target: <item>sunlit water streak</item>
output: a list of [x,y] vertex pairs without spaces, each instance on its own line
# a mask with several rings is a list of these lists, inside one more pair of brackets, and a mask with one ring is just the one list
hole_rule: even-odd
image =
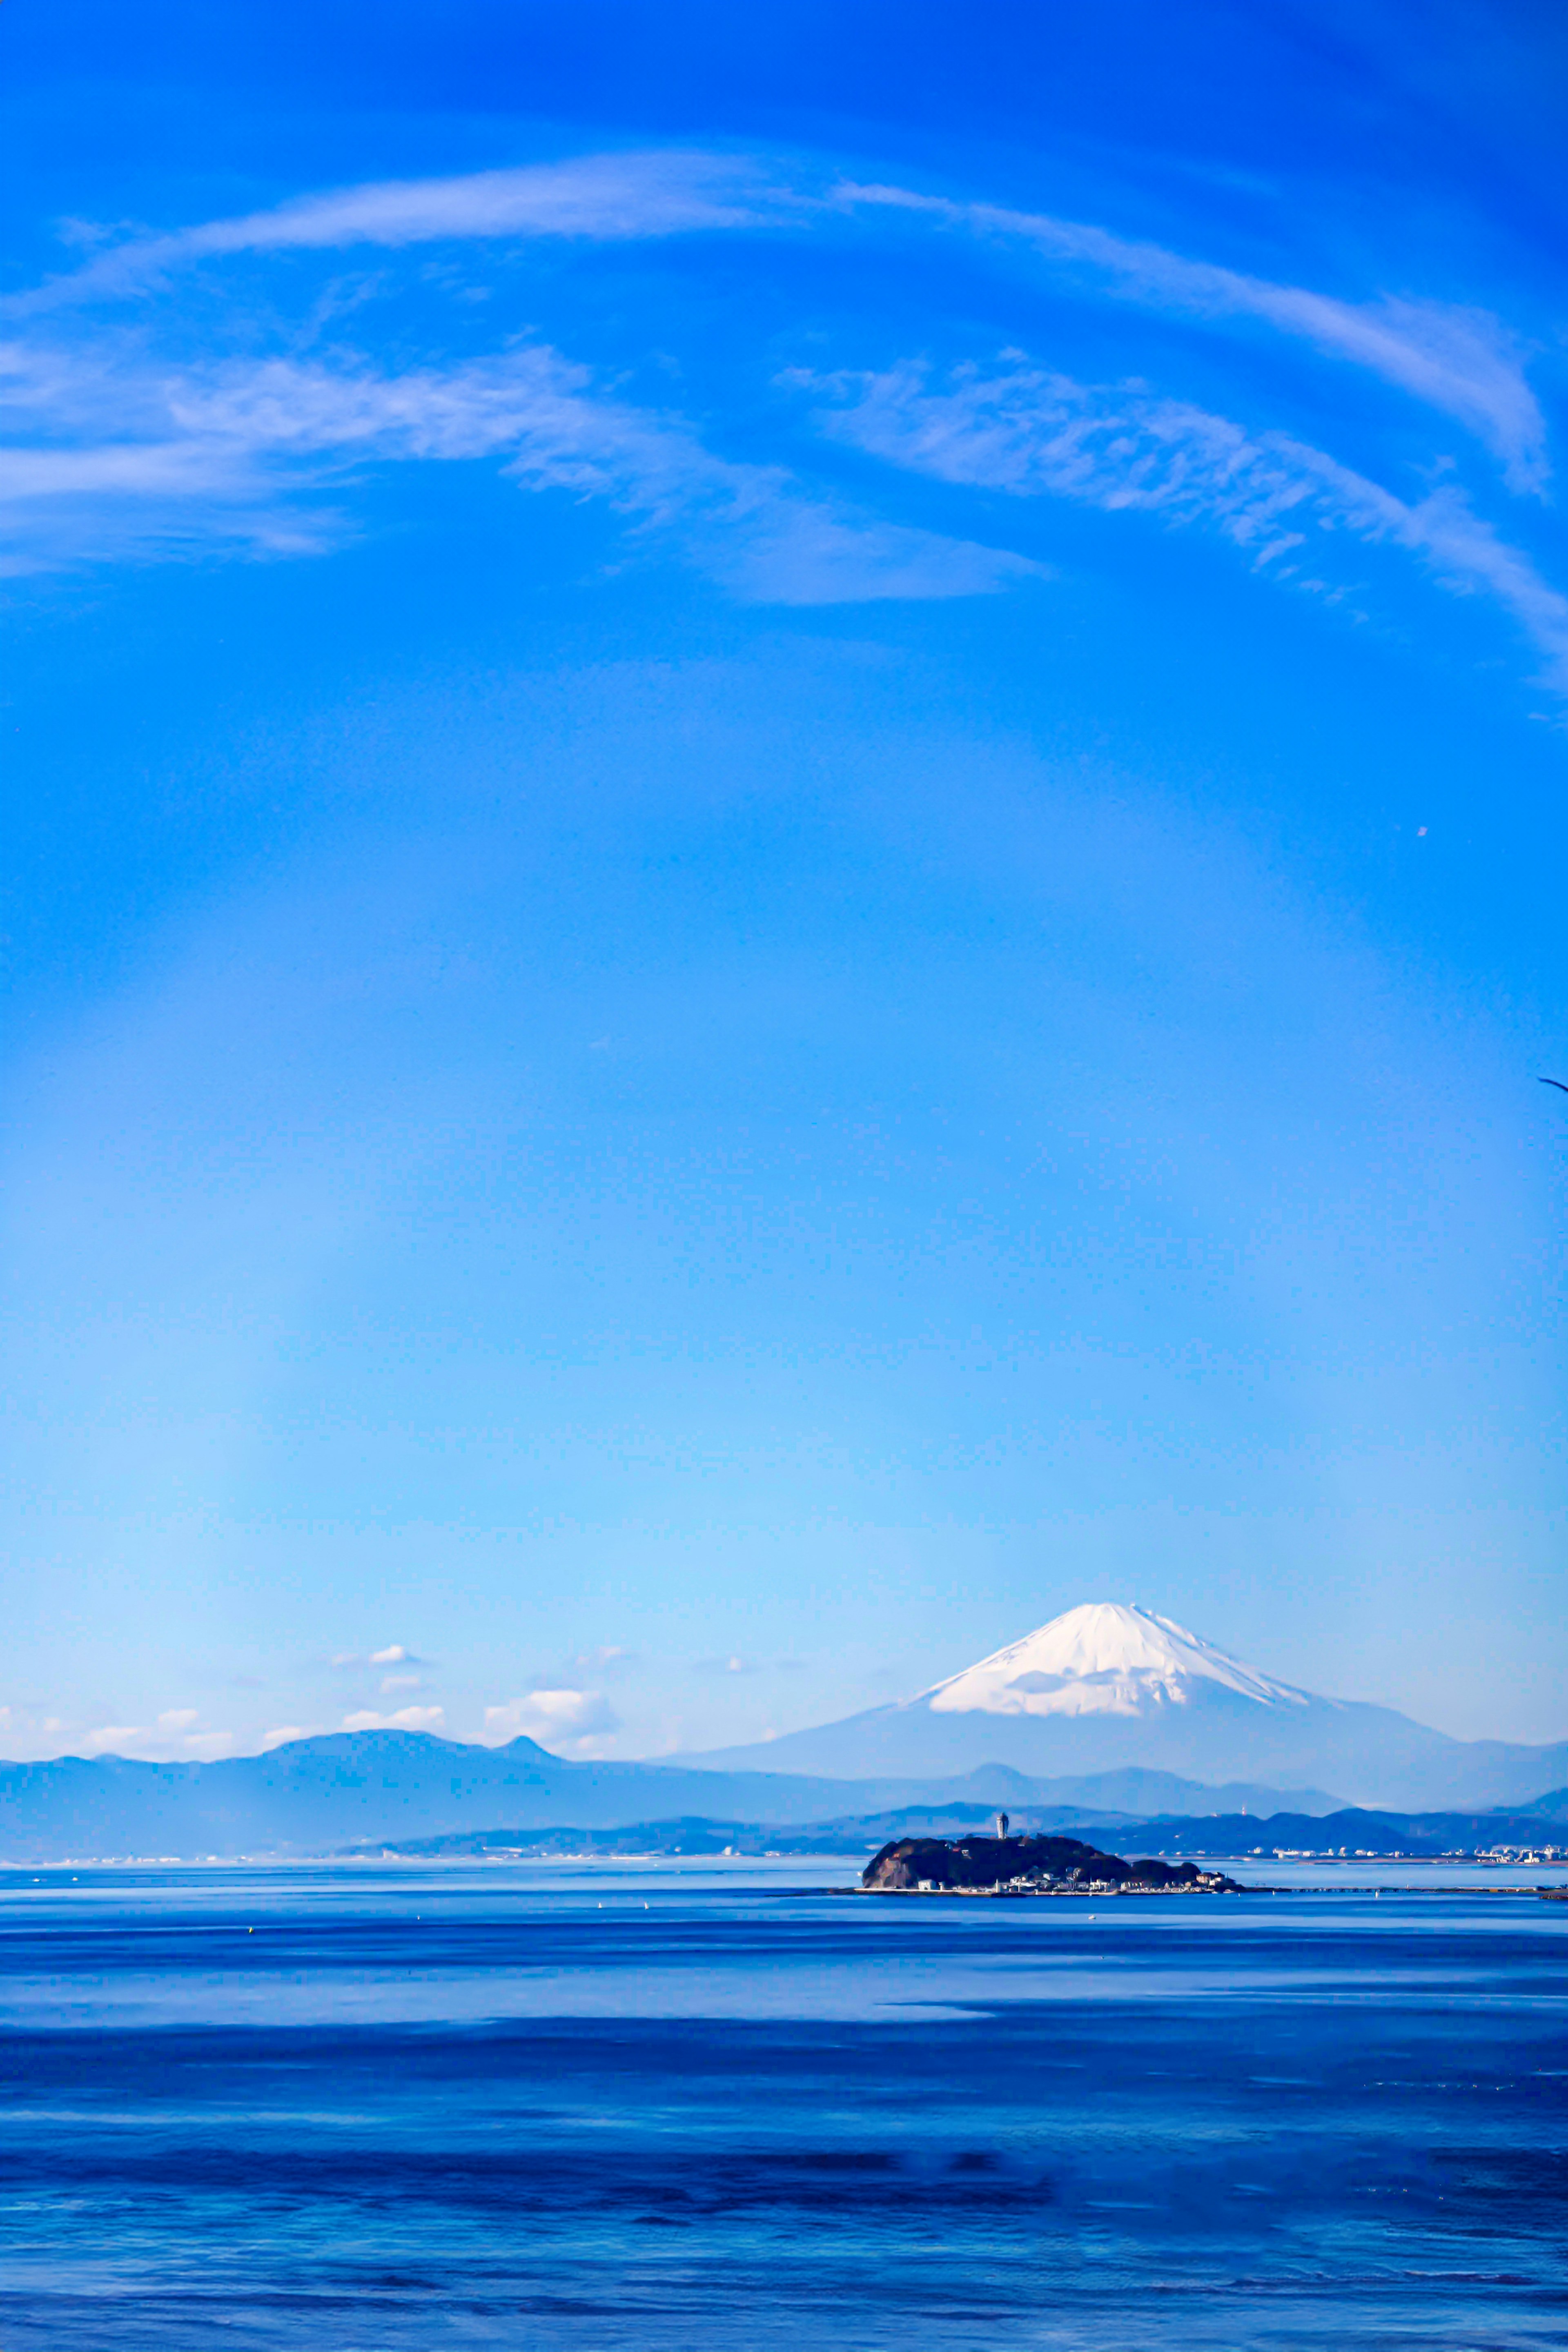
[[24,1871],[0,1874],[0,2344],[9,2352],[231,2346],[351,2352],[478,2346],[619,2347],[1201,2347],[1201,2352],[1356,2345],[1538,2347],[1568,2342],[1568,1906],[1463,1886],[1461,1876],[1361,1866],[1357,1878],[1416,1882],[1373,1895],[1270,1864],[1306,1891],[1238,1897],[990,1904],[846,1898],[848,1864]]

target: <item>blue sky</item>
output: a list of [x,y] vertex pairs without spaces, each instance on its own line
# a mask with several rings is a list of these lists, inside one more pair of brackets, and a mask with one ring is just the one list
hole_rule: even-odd
[[8,253],[0,354],[5,671],[5,1748],[204,1756],[372,1720],[623,1755],[758,1738],[915,1689],[1082,1599],[1141,1600],[1299,1684],[1391,1703],[1465,1735],[1565,1737],[1563,1329],[1568,1099],[1563,895],[1568,655],[1560,26],[1523,7],[640,7],[479,0],[444,11],[13,4],[5,13]]

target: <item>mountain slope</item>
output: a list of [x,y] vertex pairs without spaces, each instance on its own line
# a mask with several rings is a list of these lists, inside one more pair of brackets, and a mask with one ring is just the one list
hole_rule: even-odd
[[[324,1853],[359,1842],[422,1840],[504,1824],[518,1831],[575,1825],[600,1830],[697,1814],[783,1826],[910,1803],[963,1802],[978,1808],[1079,1800],[1134,1811],[1202,1808],[1204,1791],[1171,1775],[1132,1774],[1053,1789],[996,1764],[936,1781],[901,1777],[842,1781],[753,1769],[727,1773],[687,1766],[563,1760],[524,1737],[499,1748],[465,1745],[413,1732],[375,1731],[307,1738],[258,1756],[205,1763],[148,1763],[110,1757],[0,1765],[0,1860],[22,1863],[116,1855],[194,1857]],[[1230,1791],[1229,1801],[1256,1808],[1287,1800],[1326,1811],[1333,1801],[1303,1791],[1247,1789]]]
[[1167,1619],[1125,1603],[1083,1605],[912,1698],[755,1747],[687,1758],[684,1762],[726,1769],[751,1767],[841,1776],[952,1773],[995,1760],[1034,1776],[1098,1773],[1137,1766],[1204,1781],[1307,1782],[1363,1804],[1420,1808],[1524,1802],[1563,1780],[1568,1769],[1568,1741],[1538,1748],[1496,1741],[1459,1742],[1385,1707],[1321,1697],[1263,1675]]
[[484,1829],[613,1828],[690,1816],[784,1827],[912,1805],[1074,1806],[1121,1815],[1211,1816],[1221,1810],[1321,1815],[1348,1802],[1400,1811],[1529,1804],[1551,1790],[1568,1813],[1568,1742],[1541,1748],[1452,1740],[1388,1709],[1321,1698],[1261,1673],[1152,1612],[1103,1603],[1074,1611],[910,1700],[756,1747],[651,1762],[569,1762],[523,1738],[493,1749],[394,1730],[335,1735],[293,1742],[266,1754],[205,1764],[152,1764],[110,1757],[0,1766],[0,1859],[26,1863],[76,1856],[325,1853],[359,1841],[421,1839]]
[[[429,1835],[499,1818],[540,1827],[569,1820],[603,1826],[663,1813],[714,1810],[715,1801],[747,1819],[796,1821],[840,1811],[862,1798],[862,1788],[750,1770],[722,1776],[636,1763],[576,1763],[557,1758],[525,1737],[496,1748],[456,1743],[416,1733],[384,1730],[303,1738],[261,1755],[202,1764],[149,1763],[111,1757],[0,1766],[0,1857],[26,1860],[62,1854],[231,1854],[243,1852],[317,1852],[360,1838]],[[901,1778],[887,1784],[887,1802],[900,1801],[912,1785]]]
[[920,1696],[912,1704],[940,1714],[985,1713],[1034,1716],[1146,1715],[1224,1690],[1264,1706],[1310,1706],[1310,1695],[1262,1675],[1168,1619],[1133,1605],[1083,1604]]

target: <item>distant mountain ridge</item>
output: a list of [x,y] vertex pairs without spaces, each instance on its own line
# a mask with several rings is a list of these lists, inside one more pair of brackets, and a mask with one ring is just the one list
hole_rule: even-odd
[[1163,1853],[1219,1856],[1275,1855],[1297,1851],[1320,1855],[1331,1853],[1347,1861],[1403,1856],[1429,1860],[1504,1847],[1535,1850],[1550,1845],[1560,1852],[1568,1847],[1568,1824],[1547,1809],[1561,1802],[1563,1792],[1554,1792],[1527,1813],[1500,1809],[1481,1812],[1437,1811],[1407,1813],[1352,1807],[1322,1817],[1283,1812],[1267,1816],[1221,1815],[1200,1819],[1152,1820],[1139,1823],[1138,1835]]
[[1198,1781],[1304,1782],[1362,1804],[1419,1808],[1524,1803],[1568,1778],[1568,1741],[1544,1746],[1454,1739],[1387,1707],[1321,1697],[1259,1672],[1172,1621],[1140,1606],[1110,1602],[1081,1605],[916,1696],[766,1743],[684,1757],[682,1762],[724,1770],[758,1768],[851,1777],[905,1772],[934,1777],[993,1761],[1051,1780],[1135,1767],[1166,1771]]
[[[1345,1808],[1323,1817],[1281,1811],[1265,1815],[1232,1813],[1152,1820],[1063,1806],[1027,1806],[1010,1822],[1021,1832],[1094,1832],[1161,1853],[1231,1859],[1303,1852],[1356,1862],[1401,1856],[1421,1860],[1497,1848],[1568,1851],[1568,1791],[1557,1791],[1530,1813],[1391,1813]],[[959,1801],[945,1804],[918,1804],[847,1819],[783,1827],[695,1815],[629,1824],[612,1830],[562,1824],[547,1830],[501,1827],[398,1842],[390,1849],[402,1858],[501,1858],[512,1853],[649,1853],[668,1855],[855,1854],[910,1835],[952,1836],[967,1830],[987,1831],[995,1818],[987,1807]]]
[[390,1729],[326,1735],[210,1763],[152,1763],[109,1756],[0,1765],[0,1861],[331,1853],[359,1843],[461,1835],[502,1822],[517,1829],[609,1829],[681,1817],[785,1826],[850,1820],[911,1807],[1049,1808],[1058,1824],[1286,1814],[1316,1819],[1350,1803],[1386,1811],[1528,1807],[1568,1781],[1568,1741],[1542,1747],[1453,1740],[1387,1708],[1318,1697],[1256,1670],[1154,1612],[1108,1602],[1079,1608],[910,1700],[753,1747],[649,1761],[576,1761],[556,1757],[526,1737],[495,1748]]
[[[111,1757],[0,1764],[0,1860],[326,1853],[356,1843],[428,1837],[477,1830],[500,1820],[519,1828],[609,1828],[683,1815],[723,1814],[754,1823],[795,1824],[913,1802],[963,1801],[983,1808],[1083,1797],[1133,1812],[1203,1806],[1207,1792],[1171,1775],[1114,1775],[1052,1790],[999,1764],[932,1781],[905,1775],[844,1781],[753,1769],[725,1773],[675,1763],[580,1762],[558,1758],[524,1736],[501,1748],[471,1746],[414,1732],[380,1730],[309,1738],[256,1756],[201,1763],[153,1763]],[[1278,1801],[1283,1792],[1240,1787],[1228,1799],[1238,1805]],[[1297,1800],[1328,1808],[1334,1800],[1305,1790]]]

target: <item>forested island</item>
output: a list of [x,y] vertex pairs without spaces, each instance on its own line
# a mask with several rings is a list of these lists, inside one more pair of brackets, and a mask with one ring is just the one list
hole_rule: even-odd
[[1064,1835],[1009,1835],[975,1833],[952,1840],[916,1836],[895,1840],[885,1844],[864,1869],[862,1890],[880,1894],[1110,1895],[1123,1893],[1239,1892],[1244,1890],[1225,1874],[1187,1862],[1173,1864],[1151,1857],[1130,1861]]

